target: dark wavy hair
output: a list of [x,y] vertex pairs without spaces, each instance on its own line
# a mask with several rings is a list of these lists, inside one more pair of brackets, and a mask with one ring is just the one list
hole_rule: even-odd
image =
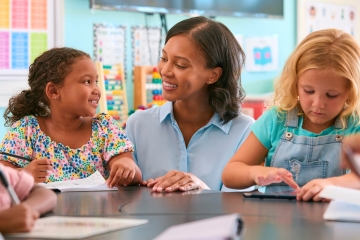
[[245,96],[245,92],[241,85],[241,72],[245,59],[245,54],[235,37],[227,27],[221,23],[202,16],[187,19],[179,22],[172,27],[168,32],[165,41],[165,45],[169,39],[177,35],[187,35],[202,51],[206,60],[206,68],[222,67],[222,74],[216,83],[209,85],[209,103],[211,108],[220,115],[220,117],[224,124],[237,117],[240,112],[240,105]]
[[4,112],[5,126],[10,126],[17,121],[24,117],[29,115],[40,116],[48,116],[50,113],[48,100],[45,94],[45,88],[47,83],[51,82],[58,86],[62,86],[65,78],[72,70],[72,66],[79,58],[86,57],[91,58],[88,54],[82,51],[71,48],[62,47],[64,48],[54,48],[46,51],[34,60],[34,62],[30,65],[29,70],[28,82],[30,89],[21,91],[23,92],[10,98],[8,106]]

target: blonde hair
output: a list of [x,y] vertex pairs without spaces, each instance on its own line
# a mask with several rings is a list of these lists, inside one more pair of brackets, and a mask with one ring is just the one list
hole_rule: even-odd
[[283,71],[279,79],[275,82],[273,99],[267,103],[268,107],[272,106],[277,108],[279,112],[284,111],[288,111],[300,106],[297,99],[298,93],[297,83],[299,76],[309,69],[325,70],[330,69],[335,73],[342,77],[346,78],[349,82],[350,91],[349,96],[346,102],[347,106],[339,115],[341,121],[345,127],[346,118],[353,114],[358,124],[360,112],[359,88],[360,84],[360,47],[352,36],[340,30],[334,29],[327,29],[314,32],[308,35],[296,48],[285,64]]

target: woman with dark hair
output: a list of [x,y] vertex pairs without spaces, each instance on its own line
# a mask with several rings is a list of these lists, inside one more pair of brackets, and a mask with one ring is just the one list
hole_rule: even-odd
[[126,131],[129,138],[135,145],[134,157],[143,174],[142,184],[152,188],[157,192],[185,191],[195,189],[209,189],[218,190],[222,189],[221,175],[223,168],[245,139],[249,133],[253,119],[240,113],[240,104],[245,95],[240,83],[240,75],[245,56],[243,51],[235,38],[228,28],[223,24],[204,17],[194,17],[179,22],[169,30],[158,66],[159,71],[162,78],[163,96],[168,102],[160,107],[137,112],[128,119]]

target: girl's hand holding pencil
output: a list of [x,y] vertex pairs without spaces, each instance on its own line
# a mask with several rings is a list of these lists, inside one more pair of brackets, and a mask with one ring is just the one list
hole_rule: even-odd
[[48,171],[53,169],[53,167],[51,165],[51,160],[49,159],[43,158],[41,159],[37,159],[33,160],[25,167],[23,168],[25,169],[34,177],[34,181],[37,183],[45,182],[47,177],[49,174],[49,172]]

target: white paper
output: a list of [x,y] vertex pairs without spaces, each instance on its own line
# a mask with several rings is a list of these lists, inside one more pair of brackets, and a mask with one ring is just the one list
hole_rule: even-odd
[[[241,234],[237,235],[238,226],[238,222],[240,218],[238,214],[231,214],[222,216],[210,218],[183,224],[176,225],[169,228],[159,235],[154,240],[192,240],[213,240],[236,239],[240,239]],[[242,228],[242,234],[244,231]]]
[[320,192],[319,196],[323,198],[332,199],[330,203],[323,216],[324,219],[329,220],[352,221],[360,221],[360,191],[358,190],[341,187],[335,186],[328,186]]
[[349,221],[353,221],[360,222],[360,205],[358,205],[343,201],[339,200],[334,200],[332,201],[331,201],[328,207],[323,216],[324,220],[330,220]]
[[112,231],[136,226],[148,223],[148,220],[144,219],[131,219],[111,218],[89,217],[73,217],[51,216],[52,217],[41,218],[36,220],[35,225],[31,232],[27,233],[23,233],[5,234],[6,237],[40,238],[65,239],[76,239],[83,238],[103,233]]
[[329,199],[345,201],[351,203],[355,204],[360,205],[360,190],[353,189],[335,186],[327,186],[321,191],[319,195],[320,197]]
[[118,190],[116,187],[112,188],[108,188],[106,182],[106,181],[100,173],[101,172],[97,171],[94,173],[86,178],[74,180],[62,181],[46,183],[39,183],[38,185],[42,186],[49,189],[57,189],[61,191],[61,192],[74,191],[99,191],[114,190]]

